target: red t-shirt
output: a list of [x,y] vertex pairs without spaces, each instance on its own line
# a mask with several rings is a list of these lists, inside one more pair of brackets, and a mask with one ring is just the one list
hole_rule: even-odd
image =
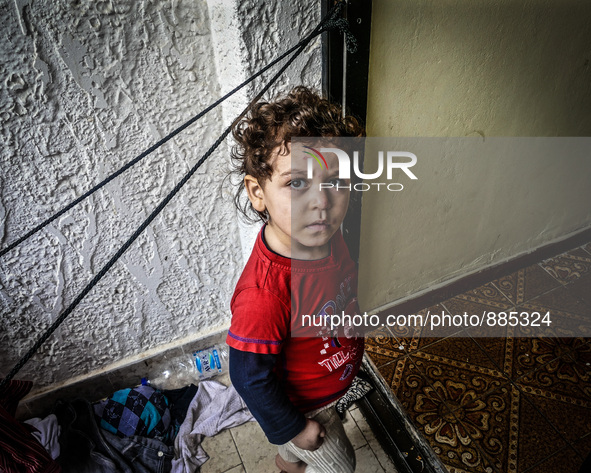
[[[361,364],[365,340],[361,337],[333,336],[326,327],[302,328],[302,315],[347,314],[352,316],[359,313],[356,293],[357,289],[357,270],[339,230],[331,240],[331,255],[325,258],[311,261],[293,260],[274,253],[263,242],[264,226],[257,238],[253,251],[238,282],[231,302],[232,320],[227,339],[227,344],[238,350],[256,353],[280,355],[275,371],[289,398],[301,411],[306,412],[327,404],[337,399],[347,391]],[[324,320],[316,317],[315,321]]]

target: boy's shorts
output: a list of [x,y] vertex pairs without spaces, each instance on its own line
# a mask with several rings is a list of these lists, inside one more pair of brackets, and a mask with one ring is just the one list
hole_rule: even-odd
[[327,432],[321,447],[314,451],[304,450],[294,445],[291,441],[278,447],[279,454],[287,462],[294,462],[302,461],[307,464],[306,473],[354,473],[356,463],[354,449],[346,434],[341,420],[333,404],[307,416],[323,425]]

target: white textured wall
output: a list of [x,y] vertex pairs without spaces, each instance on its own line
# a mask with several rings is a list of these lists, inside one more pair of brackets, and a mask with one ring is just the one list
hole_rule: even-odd
[[[237,1],[83,1],[16,0],[0,2],[1,66],[0,112],[2,145],[0,159],[0,244],[3,248],[36,223],[53,213],[202,109],[293,42],[319,20],[319,5],[310,0],[293,2]],[[33,379],[41,387],[100,370],[125,359],[185,338],[197,337],[229,324],[229,300],[243,264],[242,243],[246,249],[252,243],[239,240],[239,223],[230,196],[232,190],[221,186],[228,169],[228,147],[223,144],[139,239],[39,351],[17,377]],[[246,102],[254,89],[249,90],[213,112],[135,167],[0,260],[0,374],[5,374],[55,319],[181,177],[194,164]],[[281,81],[275,92],[302,83],[318,87],[320,83],[319,41],[314,44]]]
[[[591,4],[585,0],[496,0],[482,1],[460,0],[375,0],[373,12],[368,107],[368,134],[372,136],[423,137],[469,136],[485,140],[492,136],[528,137],[591,136]],[[590,190],[591,159],[574,156],[565,151],[552,156],[529,154],[513,160],[501,155],[490,162],[452,154],[439,160],[419,158],[414,171],[419,179],[401,193],[372,193],[363,199],[360,265],[360,301],[366,310],[382,307],[441,283],[519,256],[591,225]],[[367,162],[369,169],[376,169],[376,163]]]

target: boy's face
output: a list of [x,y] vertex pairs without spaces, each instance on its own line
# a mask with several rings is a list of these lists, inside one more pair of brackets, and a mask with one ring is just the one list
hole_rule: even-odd
[[[328,166],[323,169],[315,167],[312,179],[307,178],[307,158],[292,159],[290,146],[282,155],[278,151],[271,160],[273,171],[271,178],[264,181],[261,186],[253,176],[245,176],[245,186],[250,200],[256,210],[262,211],[266,209],[270,217],[265,233],[266,244],[274,251],[284,256],[296,259],[310,260],[323,258],[330,254],[330,239],[339,228],[346,214],[350,192],[348,188],[350,181],[338,179],[338,158],[332,153],[326,155]],[[320,189],[320,183],[332,183],[335,187]],[[347,188],[336,189],[337,184]]]

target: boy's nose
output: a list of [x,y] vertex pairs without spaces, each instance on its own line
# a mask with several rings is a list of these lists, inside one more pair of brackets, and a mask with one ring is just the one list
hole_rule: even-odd
[[312,198],[312,203],[313,207],[318,209],[325,210],[330,207],[330,203],[329,194],[326,189],[318,189],[313,193]]

